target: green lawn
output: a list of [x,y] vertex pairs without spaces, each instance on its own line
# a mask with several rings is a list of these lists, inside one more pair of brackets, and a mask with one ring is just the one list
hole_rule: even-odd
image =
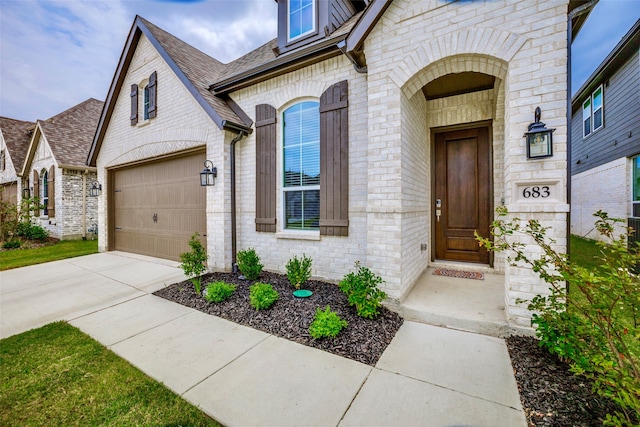
[[110,426],[218,426],[221,425],[159,383],[153,380],[76,328],[64,322],[57,322],[27,332],[0,340],[0,425],[41,426],[93,425]]
[[30,249],[17,249],[4,251],[0,252],[0,270],[5,270],[68,258],[90,254],[98,252],[98,244],[97,240],[71,240],[67,241],[63,240],[53,245]]
[[570,257],[571,261],[585,268],[595,269],[599,267],[602,261],[598,258],[601,257],[600,249],[596,245],[595,240],[587,239],[573,235],[571,235],[570,244]]

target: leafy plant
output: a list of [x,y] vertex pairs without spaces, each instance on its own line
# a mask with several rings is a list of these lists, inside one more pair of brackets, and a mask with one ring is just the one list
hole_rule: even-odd
[[18,240],[10,240],[3,243],[2,246],[5,249],[15,249],[20,247],[21,246],[21,242]]
[[251,306],[258,310],[268,309],[270,307],[276,302],[279,297],[278,292],[269,284],[258,282],[250,287],[250,302]]
[[205,249],[199,239],[199,233],[195,232],[192,236],[188,243],[192,251],[180,254],[180,258],[182,262],[180,266],[195,288],[197,294],[201,296],[201,281],[200,277],[206,270],[206,263],[208,256]]
[[[3,200],[0,194],[0,241],[16,240],[18,236],[27,239],[35,239],[43,241],[48,237],[48,232],[40,226],[32,224],[32,213],[41,208],[37,198],[23,198],[19,206],[8,200]],[[5,190],[4,189],[0,187],[0,193]],[[33,232],[32,227],[37,227]]]
[[[532,321],[541,345],[549,351],[570,362],[572,371],[592,379],[597,393],[613,400],[621,409],[614,414],[608,414],[605,424],[616,425],[636,425],[640,420],[640,276],[633,270],[640,261],[640,246],[627,244],[627,234],[615,235],[615,224],[624,220],[610,218],[606,212],[599,211],[594,214],[596,218],[595,227],[607,242],[598,242],[600,265],[596,268],[585,268],[571,261],[567,255],[553,249],[554,241],[546,236],[549,227],[544,227],[536,220],[530,220],[523,226],[517,217],[508,222],[501,218],[509,214],[505,208],[498,208],[499,219],[493,222],[494,241],[476,236],[479,243],[494,251],[510,251],[512,255],[508,259],[513,265],[528,266],[550,285],[549,295],[536,295],[527,306],[533,312]],[[529,237],[543,250],[537,258],[532,257],[524,244],[515,239],[516,233]]]
[[309,328],[310,335],[315,339],[326,337],[336,337],[341,332],[343,328],[347,327],[348,322],[340,318],[338,314],[330,309],[329,304],[324,311],[319,308],[316,309],[314,319]]
[[302,258],[298,260],[297,255],[290,259],[286,265],[287,275],[289,281],[296,289],[300,289],[301,285],[303,285],[311,276],[311,271],[312,259],[307,257],[303,254]]
[[17,235],[29,240],[37,240],[42,242],[46,240],[49,236],[49,232],[44,228],[38,224],[34,224],[30,222],[19,222],[17,229]]
[[346,294],[349,304],[356,307],[357,314],[362,317],[372,319],[378,315],[382,300],[386,299],[386,294],[377,288],[383,281],[381,277],[373,273],[366,267],[360,266],[359,262],[356,262],[357,273],[348,273],[339,284],[340,290]]
[[213,302],[217,303],[222,302],[229,298],[236,290],[236,285],[230,284],[223,281],[218,281],[209,284],[206,289],[204,295],[205,299],[209,302]]
[[237,264],[240,271],[248,280],[257,280],[263,268],[263,264],[260,263],[260,259],[256,252],[254,248],[250,248],[245,250],[239,251],[237,254]]

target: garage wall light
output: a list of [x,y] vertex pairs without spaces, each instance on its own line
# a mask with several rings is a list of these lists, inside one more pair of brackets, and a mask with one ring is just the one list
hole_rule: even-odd
[[200,182],[201,186],[215,186],[215,179],[217,176],[217,168],[213,166],[213,163],[209,160],[205,160],[204,164],[205,168],[203,170],[200,174]]
[[89,196],[92,197],[98,197],[100,194],[102,190],[102,185],[97,182],[93,182],[92,186],[89,191]]

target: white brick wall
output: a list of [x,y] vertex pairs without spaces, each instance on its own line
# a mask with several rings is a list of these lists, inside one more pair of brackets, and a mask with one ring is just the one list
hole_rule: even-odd
[[[624,157],[572,176],[571,233],[580,236],[595,239],[602,238],[594,227],[595,219],[593,214],[599,210],[606,211],[610,217],[626,219],[631,211],[631,184],[630,159]],[[620,227],[617,234],[622,233],[624,229]]]
[[5,155],[5,169],[0,171],[0,184],[10,183],[18,180],[16,168],[17,169],[21,168],[22,165],[15,165],[18,167],[14,167],[14,165],[3,135],[2,133],[2,129],[0,129],[0,151],[4,151]]

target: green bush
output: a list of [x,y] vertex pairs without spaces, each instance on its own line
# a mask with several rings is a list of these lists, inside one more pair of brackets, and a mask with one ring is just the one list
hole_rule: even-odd
[[278,292],[269,284],[258,282],[250,287],[250,302],[251,306],[258,310],[268,309],[278,300],[279,296]]
[[180,266],[183,270],[185,274],[193,284],[198,295],[201,295],[201,281],[200,277],[206,270],[206,263],[208,256],[205,249],[199,239],[199,233],[195,232],[188,243],[192,251],[180,254],[180,258],[182,262]]
[[213,302],[217,303],[222,302],[229,298],[236,290],[236,285],[230,284],[223,281],[218,281],[209,284],[206,288],[204,298],[209,302]]
[[341,332],[343,328],[347,327],[348,322],[340,318],[336,312],[331,311],[330,307],[328,304],[324,311],[319,308],[316,309],[314,319],[309,328],[310,335],[315,339],[326,337],[336,337]]
[[29,240],[33,240],[44,241],[49,237],[48,231],[41,226],[30,222],[20,222],[17,226],[17,235]]
[[262,270],[263,266],[260,261],[259,257],[256,252],[254,248],[250,248],[245,250],[239,251],[237,254],[237,264],[240,271],[248,280],[255,280],[259,277]]
[[286,265],[287,275],[289,281],[296,289],[300,289],[301,285],[303,285],[311,276],[311,271],[312,259],[307,257],[303,254],[302,258],[298,260],[297,255],[290,259]]
[[359,262],[356,262],[357,273],[348,273],[339,284],[340,290],[346,294],[349,304],[356,307],[357,314],[362,317],[372,319],[378,315],[382,300],[386,299],[386,294],[377,288],[383,281],[381,277],[376,275],[367,268],[360,266]]
[[[550,294],[543,296],[537,295],[528,303],[528,309],[533,312],[532,323],[542,346],[552,353],[569,362],[574,373],[586,376],[594,381],[594,388],[597,393],[613,400],[621,409],[614,414],[608,414],[605,425],[636,425],[640,420],[640,277],[634,268],[640,261],[640,246],[627,244],[627,235],[615,236],[615,224],[624,221],[608,217],[607,213],[601,211],[595,212],[597,230],[608,242],[597,242],[600,252],[600,264],[594,268],[586,268],[571,261],[567,255],[555,251],[553,247],[554,241],[546,237],[547,228],[534,219],[521,226],[518,217],[508,222],[503,219],[508,213],[505,208],[498,208],[500,218],[493,222],[494,241],[476,236],[479,243],[494,251],[510,251],[511,255],[508,259],[513,265],[528,266],[550,285]],[[526,246],[515,239],[517,233],[532,239],[542,249],[542,253],[534,259]]]
[[21,246],[21,242],[18,240],[11,240],[3,243],[2,247],[5,249],[15,249],[20,247]]

